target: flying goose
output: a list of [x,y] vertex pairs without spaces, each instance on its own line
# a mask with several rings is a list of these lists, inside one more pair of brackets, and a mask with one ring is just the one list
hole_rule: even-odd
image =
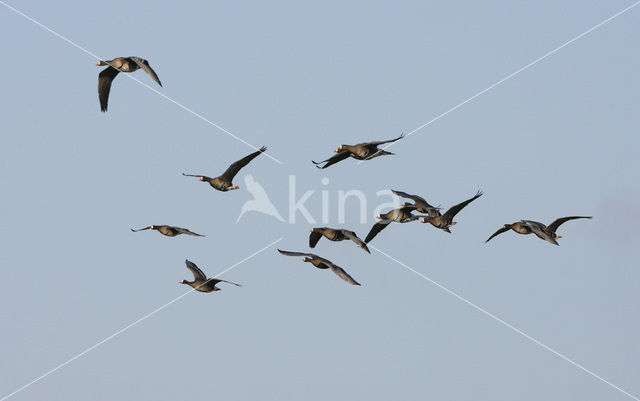
[[522,224],[523,223],[530,227],[534,234],[540,238],[553,244],[559,245],[556,240],[563,237],[556,234],[556,231],[560,225],[567,221],[575,219],[581,219],[585,218],[592,219],[592,216],[570,216],[556,219],[548,226],[545,225],[539,222],[528,220],[522,220]]
[[433,217],[431,216],[422,216],[421,223],[431,223],[434,227],[439,228],[449,233],[450,233],[449,227],[456,224],[458,222],[453,221],[454,216],[470,203],[479,197],[483,194],[481,191],[478,191],[475,196],[465,201],[454,206],[449,209],[442,215]]
[[108,99],[113,79],[117,76],[119,72],[133,72],[139,69],[143,69],[156,82],[162,87],[162,85],[156,73],[150,66],[147,60],[137,57],[130,56],[132,57],[120,57],[107,61],[100,60],[95,66],[103,66],[107,65],[108,67],[99,73],[98,87],[99,99],[102,113],[107,111]]
[[205,237],[204,235],[198,234],[187,229],[173,226],[165,225],[152,225],[139,229],[130,229],[134,232],[137,232],[150,229],[152,230],[156,230],[162,234],[166,236],[173,237],[182,234]]
[[531,227],[521,221],[522,222],[517,222],[510,224],[504,224],[503,227],[499,229],[488,238],[485,242],[486,243],[496,236],[507,231],[512,230],[519,234],[527,235],[532,233],[533,231]]
[[312,263],[316,267],[320,269],[329,269],[339,277],[348,283],[354,285],[361,285],[352,278],[352,277],[341,268],[330,261],[314,254],[308,253],[285,251],[278,249],[281,254],[289,256],[303,256],[303,261]]
[[192,262],[188,260],[185,260],[186,265],[189,270],[193,273],[194,277],[194,281],[181,280],[179,284],[185,284],[189,285],[198,291],[203,292],[209,292],[222,290],[216,286],[216,284],[220,282],[224,282],[232,284],[238,286],[242,285],[225,280],[215,278],[211,278],[207,279],[206,275]]
[[[320,169],[324,169],[338,162],[346,159],[352,157],[358,160],[369,160],[376,157],[384,155],[393,155],[394,153],[378,149],[378,145],[394,142],[404,137],[404,133],[395,139],[362,143],[354,145],[340,145],[335,151],[337,154],[323,161],[319,162],[311,161]],[[323,163],[327,163],[323,166],[318,166]]]
[[357,244],[361,248],[367,252],[370,253],[370,252],[365,242],[358,238],[355,232],[343,229],[335,229],[324,227],[320,227],[316,228],[312,228],[310,231],[309,242],[309,247],[314,248],[318,242],[323,236],[328,239],[332,241],[337,241],[350,240]]
[[388,226],[391,222],[404,223],[410,222],[416,220],[422,216],[413,215],[412,211],[416,210],[416,206],[404,206],[404,207],[392,210],[384,214],[379,214],[375,217],[382,220],[373,226],[365,239],[365,243],[369,243],[378,233]]
[[199,178],[200,181],[207,182],[215,189],[221,191],[226,191],[238,189],[239,187],[233,184],[232,181],[236,174],[251,161],[267,149],[267,147],[263,146],[257,151],[231,164],[227,170],[220,176],[213,178],[201,175],[196,175],[183,173],[184,176],[195,177]]

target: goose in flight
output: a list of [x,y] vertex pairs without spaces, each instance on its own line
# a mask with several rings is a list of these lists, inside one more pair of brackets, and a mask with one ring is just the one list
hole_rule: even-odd
[[[384,155],[393,155],[394,153],[378,149],[378,146],[382,144],[394,142],[403,138],[405,134],[403,134],[398,137],[393,139],[380,141],[369,142],[352,145],[341,145],[334,151],[337,154],[323,161],[319,162],[311,161],[320,169],[324,169],[338,162],[346,159],[350,157],[360,160],[369,160],[376,157]],[[323,163],[326,163],[322,166],[319,166]]]
[[357,244],[361,248],[367,252],[370,253],[370,252],[365,242],[364,242],[357,236],[355,232],[344,229],[335,229],[324,227],[320,227],[316,228],[312,228],[310,231],[309,242],[309,247],[314,248],[318,242],[323,236],[329,240],[333,241],[337,241],[350,240]]
[[220,176],[214,178],[206,177],[208,176],[189,174],[183,173],[184,176],[195,177],[199,178],[200,181],[207,182],[215,189],[223,192],[240,188],[231,182],[238,172],[251,161],[267,149],[267,147],[263,146],[257,151],[231,164],[227,170]]
[[101,110],[103,112],[107,112],[108,100],[112,82],[119,72],[133,72],[139,69],[143,69],[146,73],[150,75],[152,79],[162,87],[162,85],[156,73],[150,66],[147,60],[137,57],[132,56],[128,57],[120,57],[106,61],[100,60],[95,66],[103,66],[107,65],[108,67],[100,72],[98,83],[98,91]]
[[278,249],[281,254],[288,256],[303,256],[303,261],[312,263],[316,267],[320,269],[329,269],[339,277],[348,283],[354,285],[361,285],[353,279],[345,270],[328,260],[318,256],[314,254],[308,253],[285,251]]
[[504,224],[502,228],[499,229],[488,238],[485,243],[489,242],[490,240],[498,235],[510,230],[512,230],[519,234],[526,235],[531,234],[533,231],[531,227],[525,223],[521,221],[510,224]]
[[443,214],[439,216],[423,216],[421,220],[419,220],[423,223],[431,223],[434,227],[439,228],[449,233],[451,233],[449,229],[450,226],[457,224],[457,222],[453,221],[454,216],[462,210],[463,208],[483,194],[481,191],[478,191],[475,196],[450,208]]
[[556,234],[556,231],[560,225],[570,220],[587,218],[591,220],[592,216],[569,216],[556,219],[548,226],[545,225],[539,222],[528,220],[522,220],[522,224],[523,223],[530,227],[534,234],[540,238],[551,243],[555,245],[559,245],[556,240],[557,239],[562,238],[562,236]]
[[130,229],[134,232],[137,232],[150,229],[155,230],[166,236],[173,237],[182,234],[204,237],[204,235],[198,234],[189,230],[184,228],[166,225],[152,225],[139,229]]
[[186,265],[189,270],[193,273],[194,277],[194,281],[181,280],[179,284],[185,284],[189,285],[198,291],[203,292],[209,292],[222,290],[216,286],[216,284],[220,282],[224,282],[238,286],[242,285],[225,280],[215,278],[211,278],[207,279],[206,275],[192,262],[188,260],[185,260]]
[[404,206],[404,207],[392,210],[384,214],[379,214],[375,217],[382,220],[373,226],[365,239],[365,243],[369,243],[375,236],[392,222],[403,223],[407,223],[416,220],[422,216],[413,215],[412,212],[417,208],[414,206]]

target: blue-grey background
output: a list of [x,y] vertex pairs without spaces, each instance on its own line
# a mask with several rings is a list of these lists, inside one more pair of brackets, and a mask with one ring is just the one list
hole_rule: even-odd
[[[133,75],[256,146],[265,144],[283,166],[261,155],[237,176],[238,191],[223,193],[181,175],[182,171],[214,176],[253,150],[121,74],[113,83],[108,113],[98,111],[96,60],[1,5],[0,15],[2,37],[0,176],[1,199],[0,398],[190,289],[177,281],[192,278],[183,261],[187,257],[212,276],[281,237],[278,248],[306,251],[309,225],[299,213],[296,224],[281,223],[263,213],[248,213],[236,224],[241,205],[251,197],[244,187],[244,174],[250,174],[263,186],[282,215],[288,217],[289,175],[295,174],[297,198],[308,189],[317,190],[305,205],[318,220],[321,210],[321,190],[330,191],[330,226],[337,226],[337,191],[359,189],[369,197],[368,224],[360,224],[356,199],[350,199],[346,226],[366,237],[376,202],[389,202],[375,192],[391,188],[424,195],[431,202],[448,207],[484,190],[486,194],[458,214],[452,235],[419,223],[389,226],[371,244],[637,396],[640,392],[638,227],[640,216],[638,109],[640,102],[640,7],[625,14],[390,148],[397,154],[360,164],[350,159],[320,172],[309,161],[327,158],[339,144],[391,138],[414,129],[632,3],[628,1],[341,2],[143,2],[19,1],[12,5],[103,58],[134,55],[148,59],[165,86],[159,89],[141,70]],[[363,286],[351,287],[327,272],[268,250],[223,275],[243,285],[212,294],[192,293],[17,395],[12,400],[171,400],[199,398],[231,400],[416,400],[625,400],[630,398],[491,319],[375,251],[369,256],[351,244],[320,241],[315,251],[347,269]],[[500,225],[527,218],[549,223],[557,217],[576,214],[595,217],[561,225],[561,247],[510,232],[483,243]],[[151,224],[174,224],[208,236],[168,238],[151,231],[134,234],[128,230]]]

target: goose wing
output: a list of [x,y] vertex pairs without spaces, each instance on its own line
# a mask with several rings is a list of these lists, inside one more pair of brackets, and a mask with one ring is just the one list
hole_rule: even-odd
[[548,233],[548,227],[541,223],[533,221],[527,220],[523,220],[521,221],[531,228],[533,233],[539,238],[543,240],[547,241],[555,245],[559,245],[557,241]]
[[381,231],[388,226],[391,222],[391,220],[384,220],[373,225],[373,226],[370,231],[366,237],[364,243],[368,243]]
[[107,111],[108,104],[108,100],[113,79],[118,75],[119,71],[113,67],[109,66],[100,72],[98,82],[98,91],[101,110],[103,112]]
[[262,146],[258,151],[254,152],[235,162],[230,165],[229,167],[220,177],[227,181],[231,182],[240,169],[241,169],[245,166],[252,160],[258,156],[263,152],[267,150],[267,146]]
[[318,258],[323,259],[318,256],[314,254],[308,253],[299,252],[287,251],[282,250],[278,249],[278,252],[284,255],[289,256],[302,256],[314,258]]
[[323,235],[321,232],[311,232],[309,238],[309,246],[312,248],[314,248]]
[[360,145],[367,146],[376,146],[387,143],[391,143],[399,140],[403,138],[404,136],[404,134],[402,134],[398,137],[393,139],[378,141],[374,141],[360,144]]
[[177,227],[171,227],[181,234],[183,234],[195,236],[199,236],[204,237],[204,235],[198,234],[189,230],[185,228]]
[[205,281],[206,279],[206,275],[192,262],[188,260],[185,260],[186,265],[189,270],[193,273],[195,282],[196,281]]
[[[324,169],[338,162],[346,159],[350,156],[350,152],[346,150],[344,150],[339,152],[335,155],[327,159],[320,162],[316,162],[312,160],[312,161],[316,166],[316,167],[320,169]],[[323,164],[321,163],[326,163],[324,166],[320,167],[319,164]]]
[[511,229],[507,227],[502,227],[490,236],[485,242],[486,243],[490,241],[490,240],[496,236],[509,230]]
[[355,232],[343,229],[339,231],[342,231],[343,235],[355,243],[367,252],[370,253],[370,251],[367,246],[365,242],[360,239],[356,234]]
[[478,191],[475,196],[452,207],[445,212],[444,216],[448,218],[449,219],[451,219],[459,212],[470,203],[482,195],[483,193],[482,191]]
[[153,69],[150,66],[147,60],[137,57],[131,56],[130,59],[132,60],[142,69],[157,83],[162,87],[162,85],[157,75]]
[[554,232],[558,229],[559,226],[567,221],[577,219],[587,218],[591,220],[592,216],[567,216],[569,217],[565,217],[559,218],[553,221],[548,227],[548,229]]
[[333,273],[334,273],[339,277],[348,283],[354,285],[361,285],[351,277],[345,270],[338,266],[330,262],[329,267]]
[[149,226],[139,229],[131,229],[132,232],[137,232],[145,230],[151,229],[151,226]]

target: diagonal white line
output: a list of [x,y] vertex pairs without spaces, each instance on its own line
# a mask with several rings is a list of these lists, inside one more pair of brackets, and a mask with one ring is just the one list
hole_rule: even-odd
[[637,401],[640,401],[640,398],[636,397],[590,370],[581,365],[555,350],[517,328],[488,311],[477,305],[451,290],[405,264],[379,249],[369,244],[367,245],[386,257],[433,284],[463,302],[519,334],[543,348],[549,351],[585,372],[631,398]]
[[[109,336],[52,369],[9,394],[0,399],[0,401],[4,401],[48,376],[86,354],[95,349],[124,332],[141,322],[152,316],[196,290],[196,288],[192,288],[192,289],[177,297],[158,308],[150,312]],[[234,268],[264,251],[282,240],[284,238],[279,238],[279,239],[269,244],[219,273],[212,277],[217,277]]]
[[[492,89],[520,73],[524,71],[553,54],[590,33],[640,4],[640,0],[629,6],[601,22],[578,35],[561,45],[543,55],[493,84],[460,103],[437,116],[405,135],[407,137],[422,129],[445,116]],[[391,143],[381,149],[386,149],[394,145],[396,143]],[[358,164],[362,163],[364,161],[359,161]]]
[[[122,74],[125,76],[135,81],[186,111],[191,114],[211,125],[235,139],[257,151],[259,149],[246,141],[196,112],[186,106],[171,98],[136,78],[130,74]],[[43,24],[1,0],[0,1],[2,5],[42,28],[71,45],[91,56],[97,60],[104,60],[92,52],[74,42],[66,37]],[[265,156],[282,165],[283,163],[279,160],[265,152],[264,151]]]

